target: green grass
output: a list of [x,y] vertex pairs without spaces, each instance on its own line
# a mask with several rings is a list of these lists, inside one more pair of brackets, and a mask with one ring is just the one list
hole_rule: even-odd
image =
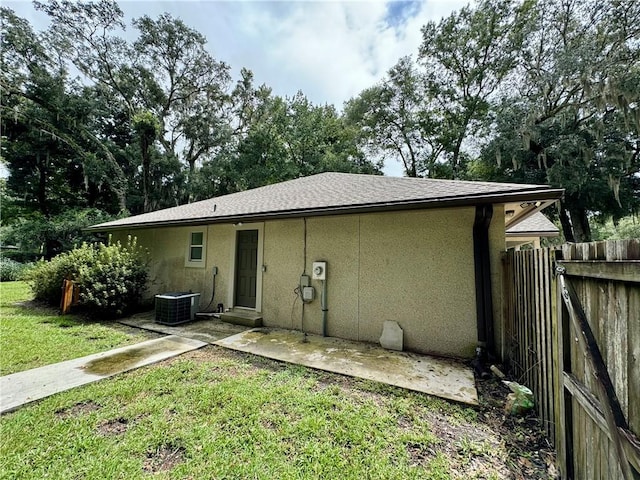
[[0,287],[0,376],[86,355],[142,341],[149,338],[148,335],[120,325],[114,322],[95,322],[73,315],[60,316],[55,309],[36,305],[29,302],[31,295],[29,287],[25,282],[1,282]]
[[[526,462],[519,461],[530,451],[513,445],[520,428],[505,427],[503,413],[473,409],[374,382],[335,375],[210,346],[173,359],[58,394],[0,417],[0,479],[102,479],[106,478],[135,479],[149,478],[172,479],[299,479],[310,478],[345,479],[472,479],[547,478],[544,463],[536,462],[537,448],[532,446]],[[138,340],[107,324],[87,322],[71,316],[59,317],[50,309],[13,304],[28,297],[25,285],[20,283],[2,284],[1,358],[3,370],[14,371],[85,354]]]
[[[465,440],[467,448],[448,452],[449,444],[441,440],[431,428],[430,417],[437,414],[443,421],[454,417],[468,429],[486,432],[486,426],[462,419],[469,418],[468,409],[421,395],[364,381],[359,381],[226,351],[217,347],[207,348],[170,361],[57,395],[4,416],[0,434],[0,478],[22,479],[49,478],[59,479],[78,478],[243,478],[273,479],[324,478],[357,479],[366,478],[431,479],[476,478],[467,467],[484,463],[483,474],[503,468],[504,445],[497,441],[490,449],[485,439],[475,448],[471,439]],[[162,471],[163,454],[176,454],[175,461]]]

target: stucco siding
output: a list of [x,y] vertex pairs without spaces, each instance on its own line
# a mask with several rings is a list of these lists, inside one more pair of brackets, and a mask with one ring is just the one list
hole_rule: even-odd
[[403,329],[406,348],[418,351],[457,355],[468,355],[476,341],[472,232],[474,213],[472,207],[450,210],[415,211],[361,216],[360,313],[362,326],[360,336],[363,341],[378,341],[384,320],[396,320]]
[[[211,225],[207,227],[207,264],[205,270],[200,272],[205,278],[205,289],[202,293],[201,300],[201,304],[203,308],[210,303],[210,309],[214,309],[221,302],[223,306],[227,306],[228,300],[228,293],[231,288],[233,277],[231,270],[232,255],[230,251],[233,247],[235,240],[235,231],[232,225],[220,224],[222,225]],[[213,280],[212,271],[214,266],[217,267],[217,274],[215,280],[215,298],[211,301],[211,295],[213,291]],[[191,269],[195,272],[199,269]]]
[[[343,338],[359,339],[358,291],[359,287],[358,277],[359,265],[359,215],[346,215],[344,216],[318,217],[307,219],[307,273],[311,274],[313,261],[327,261],[327,335]],[[320,295],[322,291],[322,282],[312,279],[312,285],[316,290],[318,300],[305,306],[305,324],[313,333],[322,333],[322,314],[320,302]]]
[[298,330],[302,329],[301,315],[302,311],[302,303],[295,292],[299,282],[299,278],[303,271],[304,239],[304,227],[302,219],[266,222],[264,232],[265,239],[264,246],[264,262],[266,269],[263,275],[263,320],[266,325]]
[[[219,302],[228,307],[233,301],[234,262],[236,231],[240,228],[259,228],[262,242],[258,272],[262,290],[260,307],[265,325],[306,331],[318,334],[322,332],[321,281],[311,280],[317,299],[304,305],[294,292],[304,271],[311,276],[313,261],[327,261],[327,333],[331,336],[378,343],[384,320],[396,320],[404,330],[405,347],[412,351],[459,356],[472,356],[477,338],[472,228],[475,214],[473,206],[456,208],[314,217],[303,219],[274,220],[238,227],[231,224],[217,224],[207,226],[145,229],[117,232],[113,238],[125,241],[128,234],[137,236],[140,244],[150,249],[152,261],[148,296],[167,291],[188,290],[201,292],[201,309],[210,303],[213,283],[212,268],[217,266],[216,290],[211,309]],[[504,215],[502,207],[496,207],[490,229],[492,281],[494,292],[494,311],[497,316],[501,311],[501,252],[504,248]],[[200,269],[185,265],[190,231],[206,231],[206,260]]]

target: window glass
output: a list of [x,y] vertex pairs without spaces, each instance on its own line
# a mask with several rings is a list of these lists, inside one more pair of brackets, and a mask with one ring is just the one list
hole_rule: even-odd
[[203,260],[203,232],[191,232],[191,238],[189,250],[189,261],[193,261],[197,262]]
[[202,246],[203,244],[203,232],[194,232],[192,233],[191,234],[191,245],[194,246]]
[[191,252],[190,259],[191,261],[195,261],[202,260],[202,247],[191,247]]

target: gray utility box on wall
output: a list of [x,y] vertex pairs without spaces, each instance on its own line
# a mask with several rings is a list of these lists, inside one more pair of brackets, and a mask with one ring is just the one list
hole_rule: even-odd
[[155,296],[155,319],[156,323],[168,325],[174,325],[194,320],[199,308],[200,293],[180,292],[171,292]]

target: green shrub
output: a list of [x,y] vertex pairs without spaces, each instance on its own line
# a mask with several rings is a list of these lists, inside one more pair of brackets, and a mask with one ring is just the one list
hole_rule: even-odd
[[0,282],[15,281],[21,279],[22,274],[27,266],[23,264],[8,258],[0,257]]
[[27,272],[27,279],[30,283],[35,299],[43,301],[52,305],[56,305],[60,303],[63,281],[66,279],[73,280],[77,280],[82,265],[91,263],[94,256],[95,247],[93,245],[83,244],[83,245],[69,252],[59,255],[48,261],[41,260],[34,265],[34,267]]
[[79,271],[77,281],[80,286],[80,300],[82,304],[93,310],[109,315],[122,315],[137,305],[145,287],[148,273],[143,250],[137,246],[136,239],[130,239],[125,247],[119,243],[108,245],[98,244],[94,246],[92,262],[83,264]]
[[125,247],[119,242],[107,245],[99,244],[84,244],[67,253],[59,255],[48,262],[40,261],[29,272],[28,277],[36,299],[55,305],[60,302],[62,282],[66,279],[72,280],[80,287],[80,305],[85,307],[90,311],[101,316],[120,316],[136,306],[145,287],[147,276],[147,267],[143,250],[137,246],[136,239],[129,239]]

